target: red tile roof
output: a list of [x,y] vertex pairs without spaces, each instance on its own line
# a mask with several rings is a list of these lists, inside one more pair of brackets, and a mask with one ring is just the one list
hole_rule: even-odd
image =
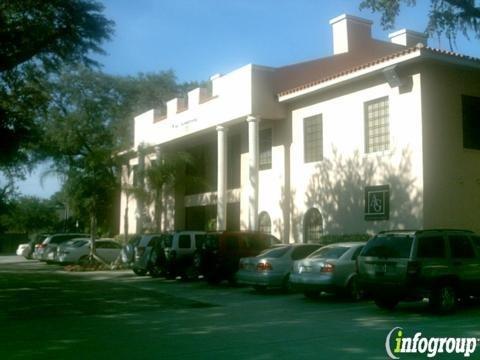
[[[305,63],[301,63],[277,69],[276,79],[277,81],[277,92],[278,96],[283,96],[297,92],[351,73],[409,54],[421,49],[425,52],[429,52],[433,54],[451,56],[456,58],[480,63],[480,59],[452,52],[423,46],[417,46],[406,48],[402,46],[388,47],[389,43],[385,43],[378,41],[374,41],[375,45],[364,49],[360,52],[339,54],[331,57],[320,59]],[[296,81],[298,85],[288,87],[288,85],[295,84]]]

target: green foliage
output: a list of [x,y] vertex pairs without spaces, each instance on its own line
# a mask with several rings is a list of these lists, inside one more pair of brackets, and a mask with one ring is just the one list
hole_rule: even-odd
[[58,207],[56,203],[50,200],[40,199],[35,197],[26,196],[11,200],[8,210],[1,215],[0,216],[0,226],[6,229],[10,232],[25,233],[33,233],[48,232],[58,227],[61,220],[59,216],[62,209]]
[[[480,8],[475,0],[431,0],[428,25],[426,31],[430,35],[436,35],[438,36],[445,35],[449,42],[451,47],[454,45],[457,34],[460,33],[469,38],[468,34],[471,30],[477,38],[480,38]],[[381,13],[381,21],[384,28],[392,28],[401,9],[401,5],[412,6],[416,6],[416,0],[363,0],[360,4],[360,10],[365,8]]]
[[329,235],[325,235],[321,237],[320,243],[324,245],[335,243],[344,242],[365,242],[369,240],[371,236],[367,234],[349,234],[335,235],[331,234]]
[[101,53],[100,43],[111,36],[113,23],[102,16],[103,5],[91,0],[3,0],[0,4],[0,171],[11,171],[14,167],[19,175],[23,174],[22,166],[29,165],[35,159],[32,153],[42,133],[42,124],[40,120],[45,113],[50,99],[52,75],[57,73],[64,64],[72,63],[95,64],[89,56],[93,53]]

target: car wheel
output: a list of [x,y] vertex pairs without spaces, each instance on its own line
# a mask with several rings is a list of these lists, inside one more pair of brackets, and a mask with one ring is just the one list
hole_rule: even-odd
[[150,266],[149,271],[149,275],[153,278],[157,278],[161,276],[162,275],[162,271],[161,271],[160,267],[154,264]]
[[304,296],[311,299],[315,299],[318,298],[319,294],[319,291],[311,290],[307,290],[309,291],[304,291]]
[[139,276],[145,276],[147,274],[147,270],[146,269],[134,268],[132,269],[135,274]]
[[347,294],[351,300],[356,301],[361,301],[364,296],[364,292],[360,286],[360,285],[356,276],[352,277],[347,286]]
[[434,310],[440,313],[447,313],[452,312],[455,308],[457,304],[457,298],[455,288],[450,285],[446,284],[444,285],[440,285],[432,290],[432,294],[429,300],[431,305]]
[[395,308],[399,301],[399,299],[393,297],[377,296],[374,299],[375,304],[381,309],[392,310]]

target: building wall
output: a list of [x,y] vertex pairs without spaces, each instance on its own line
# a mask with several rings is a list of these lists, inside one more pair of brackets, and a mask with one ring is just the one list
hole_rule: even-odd
[[[292,202],[290,209],[290,241],[303,241],[303,217],[308,209],[314,207],[319,210],[323,218],[323,234],[340,234],[371,233],[388,228],[415,228],[422,225],[423,182],[421,126],[421,76],[417,73],[406,73],[406,78],[411,80],[410,88],[406,90],[389,86],[381,76],[312,96],[300,102],[291,104],[292,137],[291,156],[291,184],[290,193],[284,196],[291,196]],[[386,151],[366,154],[364,142],[364,103],[385,96],[389,98],[390,126],[390,149]],[[390,185],[390,220],[374,221],[366,221],[364,216],[365,200],[364,187],[373,185]],[[303,118],[323,114],[323,161],[304,163],[304,147]]]
[[424,102],[424,139],[423,144],[424,148],[425,178],[424,211],[425,227],[442,227],[465,228],[480,232],[480,151],[464,149],[463,144],[462,108],[461,94],[480,97],[480,74],[478,70],[456,68],[451,65],[428,63],[424,69],[424,79],[422,83],[422,90]]

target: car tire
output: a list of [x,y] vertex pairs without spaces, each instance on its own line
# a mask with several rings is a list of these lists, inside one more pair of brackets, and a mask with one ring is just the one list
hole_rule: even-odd
[[457,293],[455,287],[449,284],[441,284],[434,288],[430,297],[429,302],[433,310],[439,313],[449,313],[454,311],[457,305]]
[[355,275],[354,277],[352,277],[348,283],[347,288],[347,294],[349,298],[353,301],[358,301],[362,300],[364,296],[364,292],[360,286],[358,279]]
[[149,271],[149,275],[153,278],[158,278],[162,276],[162,273],[161,268],[154,264],[150,266]]
[[147,270],[145,269],[134,268],[132,269],[135,274],[139,276],[145,276],[147,274]]
[[382,309],[388,310],[392,310],[395,308],[399,301],[399,299],[393,297],[379,296],[374,296],[374,301],[377,306],[378,307]]

